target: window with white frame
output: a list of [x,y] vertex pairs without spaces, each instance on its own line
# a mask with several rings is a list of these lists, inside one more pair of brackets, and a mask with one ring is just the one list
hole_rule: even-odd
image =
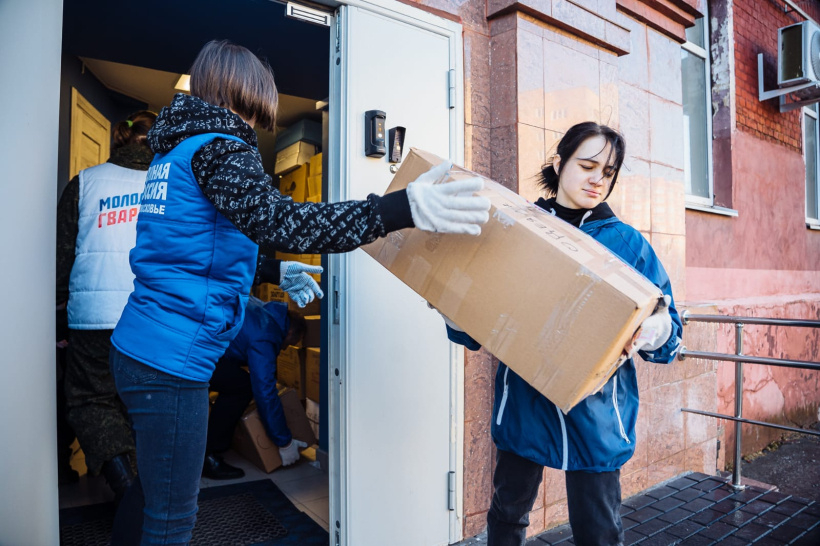
[[819,155],[818,144],[820,140],[818,133],[819,124],[818,119],[818,105],[814,104],[803,108],[804,118],[804,150],[806,170],[806,223],[813,226],[820,226],[820,181],[818,177],[818,159]]
[[687,42],[682,45],[682,91],[684,142],[684,177],[688,202],[704,205],[713,205],[713,191],[711,147],[711,94],[708,43],[708,16],[696,20],[694,27],[686,29]]

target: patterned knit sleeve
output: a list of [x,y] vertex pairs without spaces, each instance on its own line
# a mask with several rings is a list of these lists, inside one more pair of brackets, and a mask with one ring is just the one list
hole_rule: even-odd
[[198,183],[204,194],[224,216],[253,241],[269,250],[273,249],[295,253],[336,253],[350,251],[398,229],[414,227],[406,192],[397,192],[381,197],[371,194],[366,200],[335,203],[298,203],[283,195],[273,186],[271,178],[264,171],[258,151],[243,143],[226,139],[216,139],[195,153],[191,164]]

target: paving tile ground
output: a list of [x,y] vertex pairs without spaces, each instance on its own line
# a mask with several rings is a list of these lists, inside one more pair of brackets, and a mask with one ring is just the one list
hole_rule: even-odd
[[[749,544],[779,546],[785,545],[820,546],[820,501],[766,489],[765,484],[748,486],[743,491],[735,491],[730,484],[730,477],[710,476],[700,473],[688,473],[623,501],[622,515],[625,531],[625,546],[715,545],[728,546]],[[570,528],[566,524],[529,539],[527,546],[574,545]],[[461,542],[457,546],[486,546],[486,533]]]

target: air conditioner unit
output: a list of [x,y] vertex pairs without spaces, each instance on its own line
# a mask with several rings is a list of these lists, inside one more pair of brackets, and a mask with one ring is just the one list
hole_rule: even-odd
[[779,109],[781,113],[820,102],[820,29],[814,22],[805,21],[778,29],[777,82],[779,89],[766,90],[764,82],[764,53],[757,54],[758,66],[758,97],[761,102],[776,98],[779,102]]
[[[806,83],[820,82],[820,28],[809,20],[799,23],[780,28],[778,32],[778,84],[780,88],[791,87]],[[808,95],[816,96],[817,92],[815,88],[811,87],[794,93],[800,97],[803,90]]]

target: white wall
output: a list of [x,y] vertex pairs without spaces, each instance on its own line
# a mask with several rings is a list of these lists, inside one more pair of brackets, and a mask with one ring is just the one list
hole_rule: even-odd
[[0,493],[0,544],[17,546],[34,545],[55,545],[59,543],[57,475],[56,463],[54,308],[55,262],[55,226],[60,62],[62,19],[62,0],[0,0],[0,318]]

